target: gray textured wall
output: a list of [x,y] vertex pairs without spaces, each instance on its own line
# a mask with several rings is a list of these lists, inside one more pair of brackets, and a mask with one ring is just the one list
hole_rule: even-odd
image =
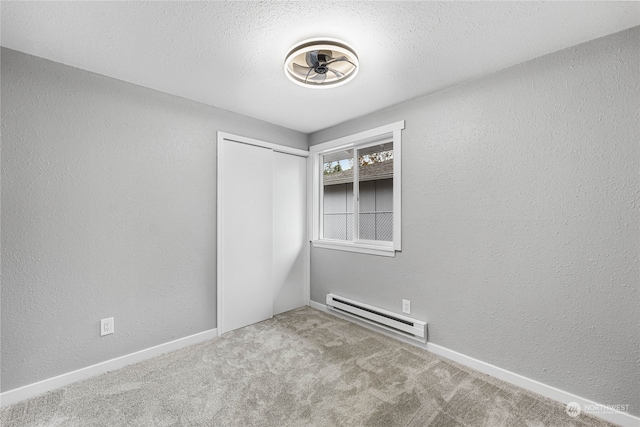
[[403,250],[394,259],[317,248],[312,251],[311,299],[322,304],[326,293],[331,292],[401,313],[401,297],[412,300],[412,316],[429,321],[429,340],[436,344],[601,403],[631,405],[630,412],[640,416],[640,362],[639,215],[640,195],[638,177],[640,165],[640,27],[530,61],[481,79],[390,108],[309,136],[311,145],[403,119],[407,122],[403,132],[402,211]]
[[[11,389],[216,327],[216,205],[216,130],[224,131],[307,149],[307,135],[235,114],[3,48],[1,53],[2,163],[2,263],[1,362],[2,392]],[[114,316],[116,334],[99,337],[99,319]]]

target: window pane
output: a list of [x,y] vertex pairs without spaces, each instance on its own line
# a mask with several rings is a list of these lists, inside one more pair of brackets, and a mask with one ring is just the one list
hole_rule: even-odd
[[323,234],[322,239],[353,240],[353,149],[323,155]]
[[382,144],[358,150],[359,211],[359,238],[364,240],[393,241],[393,142]]

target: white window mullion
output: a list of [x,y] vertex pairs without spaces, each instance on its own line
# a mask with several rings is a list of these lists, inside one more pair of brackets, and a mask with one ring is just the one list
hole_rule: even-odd
[[358,172],[358,151],[354,146],[353,173],[353,234],[353,240],[354,242],[359,240],[359,188],[358,181],[359,183]]
[[315,162],[317,169],[315,173],[315,178],[318,182],[318,188],[319,186],[318,194],[319,206],[317,210],[319,217],[319,237],[324,239],[324,194],[323,175],[324,171],[323,166],[323,158],[322,154],[317,156],[317,161]]

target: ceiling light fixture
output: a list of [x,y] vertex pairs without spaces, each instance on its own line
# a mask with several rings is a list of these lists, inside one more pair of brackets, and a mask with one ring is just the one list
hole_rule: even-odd
[[352,48],[342,41],[324,38],[317,38],[303,41],[292,47],[286,57],[284,65],[285,73],[290,80],[305,87],[314,88],[324,88],[340,86],[353,79],[357,74],[359,66],[358,57]]

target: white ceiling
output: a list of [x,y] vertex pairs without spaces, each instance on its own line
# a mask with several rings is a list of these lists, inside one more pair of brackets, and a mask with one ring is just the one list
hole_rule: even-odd
[[[568,47],[640,24],[640,2],[337,2],[315,1],[289,2],[133,2],[14,2],[2,1],[1,42],[2,46],[243,114],[307,133],[325,128],[406,100]],[[284,76],[283,59],[290,47],[301,40],[320,36],[338,38],[353,46],[360,57],[360,72],[353,81],[341,87],[323,90],[307,89],[294,84]]]

